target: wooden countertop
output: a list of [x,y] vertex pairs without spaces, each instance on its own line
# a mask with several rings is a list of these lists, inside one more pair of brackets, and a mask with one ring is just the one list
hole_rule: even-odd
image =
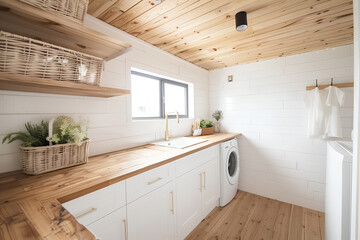
[[28,176],[18,171],[0,174],[0,239],[94,239],[93,235],[83,225],[79,224],[73,216],[60,205],[62,203],[84,195],[112,184],[191,154],[198,151],[239,136],[241,134],[229,133],[219,133],[211,135],[197,137],[207,139],[208,141],[182,149],[178,149],[153,145],[151,144],[92,157],[87,164],[81,165],[36,176]]

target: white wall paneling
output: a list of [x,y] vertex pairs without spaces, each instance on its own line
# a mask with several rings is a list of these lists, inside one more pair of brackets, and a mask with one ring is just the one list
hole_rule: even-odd
[[[27,121],[38,122],[42,119],[47,120],[60,114],[64,114],[89,119],[89,137],[92,141],[90,147],[90,156],[145,144],[160,139],[164,137],[165,125],[164,120],[144,121],[131,121],[131,97],[128,95],[106,99],[86,97],[20,92],[0,91],[0,136],[1,140],[9,132],[24,130],[24,125]],[[194,84],[194,107],[193,112],[196,117],[208,117],[208,71],[200,68],[110,26],[88,15],[84,24],[95,30],[127,42],[133,45],[131,50],[119,57],[105,63],[105,70],[102,76],[102,86],[131,89],[130,72],[131,67],[136,67],[176,79]],[[21,169],[20,161],[21,155],[18,147],[19,142],[9,144],[0,144],[0,173],[10,171]],[[193,119],[181,119],[178,126],[173,118],[168,125],[175,136],[180,135],[189,135],[191,131],[191,126]]]
[[[210,71],[209,82],[209,114],[218,109],[223,110],[222,131],[239,132],[243,133],[240,143],[241,170],[240,179],[240,189],[279,200],[319,210],[324,210],[325,169],[326,163],[326,142],[319,139],[308,139],[306,135],[307,131],[307,112],[302,101],[306,85],[315,85],[315,78],[319,79],[319,84],[328,84],[333,76],[335,83],[353,82],[353,54],[352,45],[341,47],[248,64]],[[347,93],[345,103],[341,110],[343,128],[345,137],[350,139],[353,119],[353,88],[342,89]],[[227,75],[233,75],[233,82],[227,82]]]

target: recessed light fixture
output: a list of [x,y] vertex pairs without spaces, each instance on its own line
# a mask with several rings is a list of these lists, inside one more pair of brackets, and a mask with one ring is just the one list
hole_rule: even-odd
[[246,30],[248,26],[247,23],[247,13],[245,11],[242,11],[238,12],[235,16],[236,26],[236,30],[238,31],[242,31]]

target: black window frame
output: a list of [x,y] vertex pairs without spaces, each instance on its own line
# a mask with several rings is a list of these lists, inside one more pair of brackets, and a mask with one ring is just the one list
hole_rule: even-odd
[[[136,71],[132,70],[131,71],[131,76],[136,75],[152,79],[157,80],[159,81],[160,93],[160,100],[159,104],[160,108],[160,117],[132,117],[133,120],[146,120],[161,119],[165,119],[166,112],[165,111],[165,83],[168,84],[184,87],[185,91],[185,99],[186,103],[185,104],[186,110],[186,114],[180,115],[178,116],[181,118],[188,118],[189,116],[189,89],[188,84],[183,83],[156,76]],[[173,115],[169,115],[168,117],[170,118],[174,118],[177,116]]]

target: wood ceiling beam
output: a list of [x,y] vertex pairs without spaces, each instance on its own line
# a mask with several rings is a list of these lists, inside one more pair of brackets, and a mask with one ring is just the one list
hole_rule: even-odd
[[[187,31],[184,31],[184,28],[180,28],[175,32],[167,35],[166,39],[157,39],[161,41],[153,41],[149,40],[151,43],[165,50],[169,49],[171,47],[186,43],[188,46],[194,42],[202,37],[208,39],[214,39],[206,35],[210,33],[209,32],[213,34],[219,31],[230,33],[239,33],[235,31],[235,20],[234,16],[241,8],[235,8],[232,4],[229,11],[215,18],[207,20],[200,24],[199,22],[194,20],[192,28],[187,29]],[[272,2],[257,1],[253,1],[251,6],[243,6],[242,9],[248,9],[248,16],[249,26],[252,26],[258,22],[262,22],[262,19],[256,21],[257,11],[263,12],[264,9],[275,8],[271,4]],[[276,18],[276,13],[282,11],[276,11],[277,9],[276,7],[274,12],[273,17]],[[303,8],[305,7],[300,4],[297,4],[299,5]],[[294,0],[291,4],[294,6]],[[247,31],[243,32],[243,33],[247,34]],[[252,11],[249,11],[251,7]]]
[[[125,13],[129,13],[124,18],[128,17],[133,10],[130,10],[142,2],[139,0],[117,0],[112,6],[102,13],[100,14],[98,18],[112,25],[111,22],[117,19]],[[98,0],[100,1],[102,0]]]
[[[265,0],[259,1],[245,0],[166,0],[158,5],[154,5],[154,0],[90,0],[89,13],[133,35],[177,56],[206,69],[211,69],[268,59],[283,56],[349,44],[353,42],[352,21],[352,0]],[[235,31],[234,15],[241,10],[248,11],[248,20],[249,28],[243,32]]]
[[170,11],[183,4],[189,0],[173,0],[169,1],[165,1],[162,3],[157,5],[146,12],[146,14],[142,14],[133,19],[133,20],[121,25],[121,26],[116,25],[116,27],[121,27],[122,30],[126,32],[131,32],[135,29],[139,27],[139,25],[142,25],[142,23],[146,23],[160,16],[162,16]]
[[235,54],[231,56],[225,56],[217,58],[213,60],[206,61],[202,60],[194,62],[193,63],[202,67],[206,69],[211,70],[216,69],[210,66],[215,65],[220,65],[223,67],[227,67],[239,64],[244,64],[281,57],[297,54],[320,50],[324,49],[329,48],[351,44],[353,43],[353,39],[346,36],[341,36],[337,39],[331,39],[324,41],[319,40],[312,42],[308,42],[305,44],[293,43],[293,46],[289,46],[289,44],[279,46],[273,49],[266,51],[250,53],[246,55],[242,56]]
[[[249,38],[252,42],[254,37],[264,35],[268,33],[271,34],[277,34],[278,31],[284,32],[284,28],[287,32],[292,31],[303,24],[309,23],[314,24],[319,24],[315,21],[311,21],[314,19],[316,20],[323,19],[322,22],[326,22],[325,17],[334,13],[338,14],[337,13],[343,10],[347,10],[352,12],[352,4],[343,4],[342,7],[330,9],[329,11],[319,10],[310,14],[311,15],[306,15],[284,22],[280,22],[279,24],[263,29],[260,31],[253,31],[257,27],[257,23],[261,23],[263,22],[255,19],[251,21],[253,22],[246,31],[240,33],[229,27],[230,26],[234,25],[234,20],[227,23],[221,24],[223,30],[217,31],[214,29],[209,29],[204,34],[190,35],[181,39],[173,44],[167,44],[167,46],[163,46],[155,45],[161,48],[174,54],[178,54],[180,51],[178,50],[185,51],[190,47],[194,48],[198,46],[204,46],[210,41],[213,48],[218,48],[219,43],[222,47],[225,43],[224,41],[228,42],[233,38],[242,43],[247,41]],[[265,36],[262,38],[266,38],[269,36]],[[182,44],[180,47],[177,45]],[[295,26],[291,26],[292,23]],[[223,39],[225,35],[226,39]],[[209,33],[210,31],[211,35]]]
[[350,28],[348,29],[343,29],[334,31],[340,35],[329,38],[313,38],[309,37],[303,41],[300,41],[295,38],[291,38],[287,41],[275,43],[270,41],[267,45],[250,49],[246,49],[241,51],[237,51],[230,54],[225,54],[221,56],[214,58],[199,58],[192,61],[195,62],[200,61],[205,62],[215,60],[220,60],[234,58],[242,58],[239,56],[253,56],[255,55],[259,57],[266,54],[270,52],[275,52],[276,49],[276,56],[281,57],[283,56],[284,52],[290,51],[291,47],[299,48],[303,48],[307,46],[311,46],[313,44],[326,45],[335,41],[347,39],[351,41],[354,40],[347,35],[353,30]]
[[246,49],[256,48],[260,46],[263,46],[270,42],[277,43],[281,42],[285,42],[293,38],[299,41],[304,41],[308,35],[314,38],[322,38],[332,36],[337,29],[343,29],[350,26],[351,28],[352,15],[348,15],[342,18],[331,17],[331,21],[324,22],[324,25],[314,23],[316,24],[301,25],[298,29],[290,31],[286,31],[284,28],[284,32],[274,35],[270,35],[265,38],[262,37],[258,39],[252,38],[253,41],[239,41],[236,39],[229,44],[218,44],[214,46],[210,45],[204,48],[200,51],[187,51],[176,54],[179,56],[187,59],[191,61],[197,58],[205,55],[209,58],[214,58],[218,56],[233,52],[234,50],[239,51]]

